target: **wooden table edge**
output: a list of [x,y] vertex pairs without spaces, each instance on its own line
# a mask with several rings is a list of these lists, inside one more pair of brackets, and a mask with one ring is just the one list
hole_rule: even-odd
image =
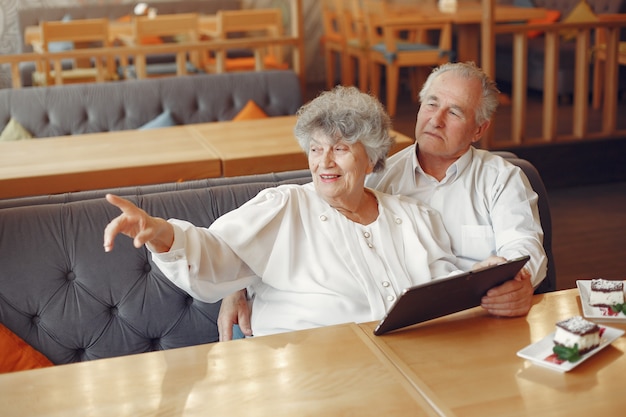
[[434,417],[449,417],[455,415],[447,409],[443,410],[435,403],[430,399],[432,398],[428,396],[433,395],[428,389],[423,390],[418,386],[415,385],[402,367],[395,365],[401,362],[389,349],[377,342],[370,328],[362,324],[352,324],[353,331],[360,337],[364,344],[368,347],[381,363],[382,363],[400,380],[403,387],[428,414]]
[[412,369],[404,364],[404,362],[385,342],[384,336],[378,336],[374,335],[373,330],[375,327],[375,323],[364,323],[358,325],[363,337],[369,339],[366,343],[375,352],[377,356],[381,356],[380,360],[385,362],[394,367],[396,371],[406,382],[420,397],[433,411],[435,416],[448,417],[453,417],[457,415],[448,407],[444,405],[444,403]]

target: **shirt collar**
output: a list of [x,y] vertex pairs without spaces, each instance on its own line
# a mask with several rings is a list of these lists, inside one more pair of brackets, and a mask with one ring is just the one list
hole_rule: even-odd
[[[440,182],[442,183],[452,181],[460,175],[470,164],[472,160],[474,152],[474,147],[470,146],[468,150],[461,156],[447,169],[445,178]],[[415,152],[413,153],[412,162],[416,180],[418,175],[423,175],[432,178],[430,175],[426,174],[419,163],[417,156],[419,149],[417,143],[415,146]]]

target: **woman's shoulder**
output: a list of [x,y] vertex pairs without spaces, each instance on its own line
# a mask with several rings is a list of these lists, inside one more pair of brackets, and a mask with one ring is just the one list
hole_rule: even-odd
[[405,195],[397,194],[390,194],[373,189],[370,189],[377,197],[383,208],[390,210],[400,210],[404,212],[415,212],[417,211],[426,214],[430,214],[436,211],[431,207],[416,199]]

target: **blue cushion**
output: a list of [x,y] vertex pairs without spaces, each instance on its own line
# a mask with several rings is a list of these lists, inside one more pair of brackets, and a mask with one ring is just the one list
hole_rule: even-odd
[[[439,49],[435,46],[426,44],[419,43],[397,42],[397,52],[391,52],[387,50],[385,43],[380,43],[372,46],[373,50],[382,54],[389,63],[391,63],[396,60],[398,52],[423,51],[435,51]],[[441,51],[441,53],[448,53],[448,51]]]
[[[146,65],[146,75],[149,76],[175,75],[177,71],[176,62],[171,62],[169,63],[152,63]],[[126,68],[118,67],[118,73],[121,78],[130,79],[136,79],[137,77],[136,69],[134,65],[128,65]],[[199,73],[204,73],[204,71],[196,67],[192,63],[188,62],[186,64],[186,70],[188,74]]]
[[[68,51],[74,49],[74,43],[70,41],[62,41],[58,42],[50,42],[48,45],[48,52],[59,52]],[[60,21],[66,22],[71,21],[71,15],[67,14]]]
[[517,7],[533,8],[535,6],[532,1],[533,0],[514,0],[513,5]]
[[[147,75],[159,75],[176,74],[176,63],[157,63],[153,64],[146,64],[146,71]],[[198,68],[196,68],[191,62],[186,62],[186,69],[187,73],[194,73],[198,72]]]
[[59,52],[68,51],[74,49],[74,43],[70,41],[65,41],[67,42],[50,42],[48,45],[48,51],[51,52]]
[[170,110],[166,110],[157,117],[138,128],[139,130],[143,130],[157,128],[175,126],[176,123],[171,114]]

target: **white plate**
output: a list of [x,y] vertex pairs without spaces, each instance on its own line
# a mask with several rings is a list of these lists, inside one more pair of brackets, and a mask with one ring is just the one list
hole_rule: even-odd
[[579,360],[575,362],[554,362],[549,359],[554,358],[553,347],[554,332],[545,337],[536,343],[532,344],[517,352],[517,355],[534,363],[548,368],[562,372],[567,372],[574,368],[610,344],[615,340],[623,335],[625,331],[620,329],[613,328],[605,326],[599,326],[605,329],[602,335],[599,346],[593,350],[581,356]]
[[594,319],[602,321],[608,321],[620,323],[626,323],[626,316],[623,312],[617,313],[611,311],[610,307],[596,307],[589,304],[591,280],[577,280],[576,283],[579,291],[584,317],[591,319]]

